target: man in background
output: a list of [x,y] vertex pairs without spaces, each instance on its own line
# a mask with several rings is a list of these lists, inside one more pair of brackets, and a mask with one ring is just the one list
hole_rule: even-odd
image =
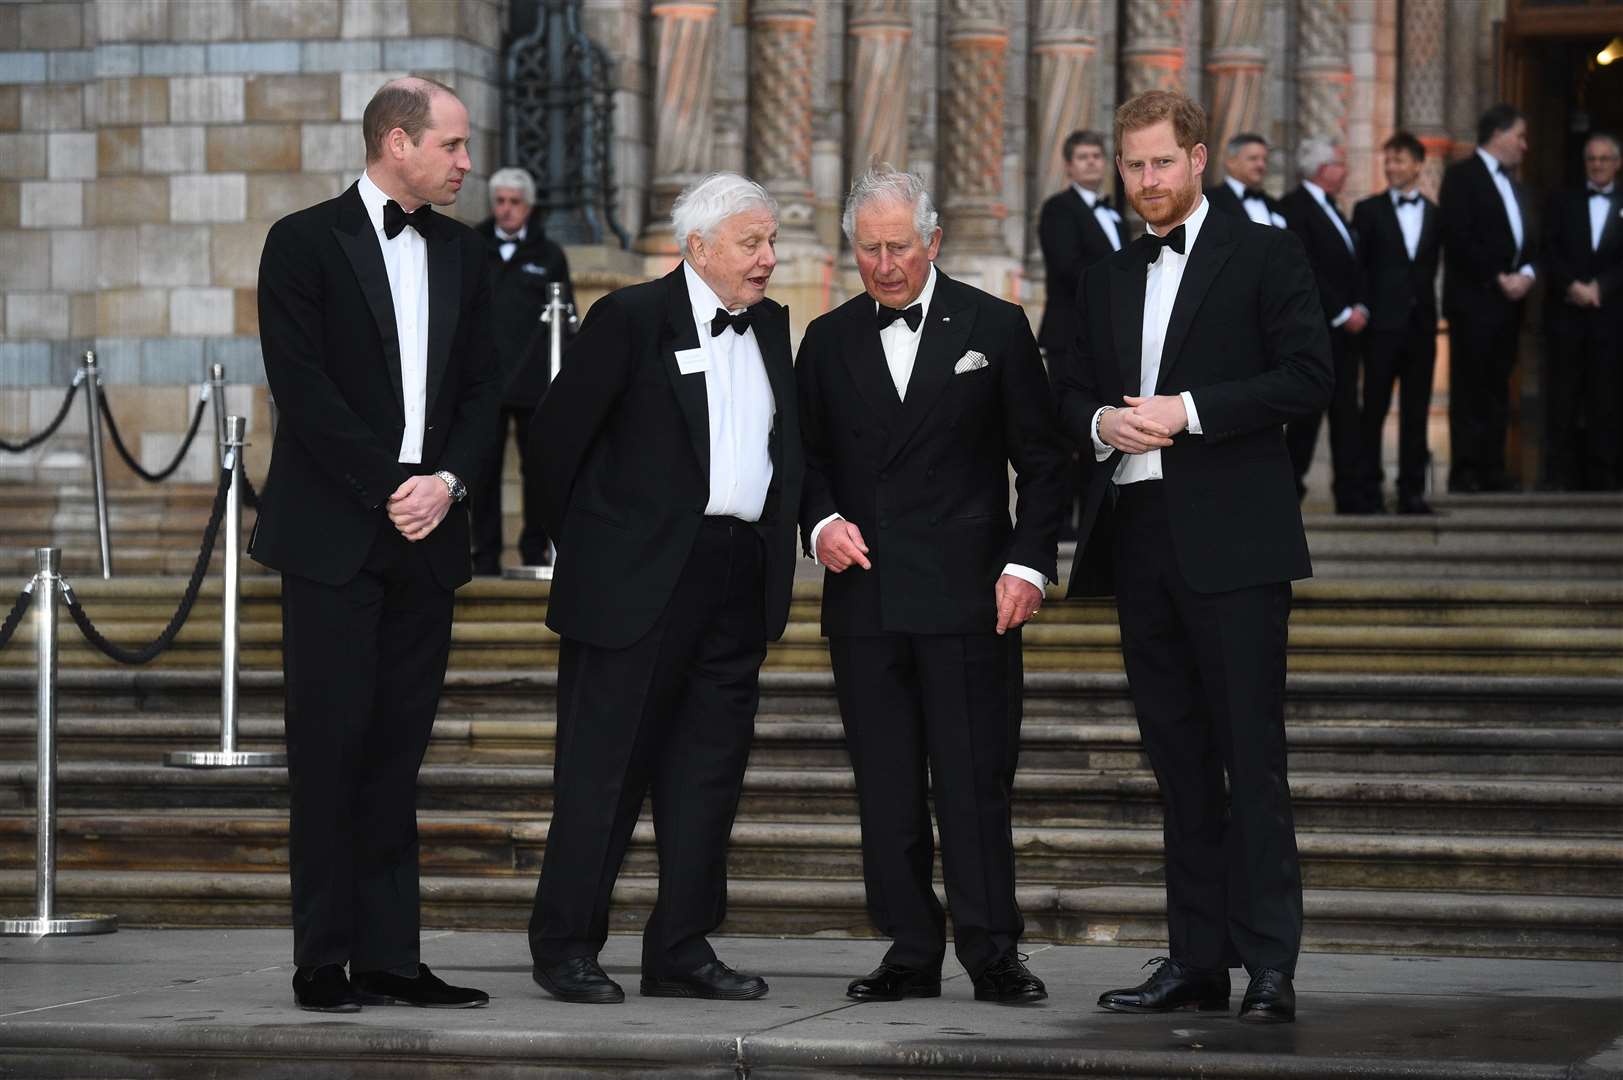
[[1206,189],[1204,194],[1216,212],[1243,217],[1259,224],[1283,228],[1287,224],[1278,203],[1262,189],[1268,170],[1269,144],[1260,134],[1243,132],[1232,136],[1225,145],[1225,176],[1222,182]]

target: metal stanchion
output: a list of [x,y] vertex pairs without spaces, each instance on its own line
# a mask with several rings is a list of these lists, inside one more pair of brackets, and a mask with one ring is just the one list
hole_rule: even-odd
[[89,437],[102,573],[104,581],[112,578],[112,568],[100,410],[100,385],[95,350],[87,350],[82,358],[86,395]]
[[105,915],[58,916],[54,912],[56,857],[55,811],[56,787],[56,695],[57,642],[56,595],[60,581],[60,551],[53,547],[36,548],[37,571],[32,581],[38,680],[37,695],[38,723],[36,789],[37,826],[36,837],[36,908],[34,917],[0,918],[0,936],[37,936],[94,934],[117,931],[117,916]]
[[[550,287],[550,298],[540,317],[541,322],[549,327],[549,386],[557,377],[561,369],[564,329],[566,324],[572,326],[578,321],[573,306],[564,302],[562,282],[551,282]],[[506,568],[503,573],[504,578],[523,580],[550,580],[553,575],[552,565],[522,565]],[[549,540],[549,551],[556,552]]]
[[229,416],[225,422],[226,432],[223,444],[224,465],[231,473],[224,517],[224,574],[221,655],[221,745],[217,751],[175,751],[165,755],[165,763],[171,766],[209,768],[282,766],[286,764],[286,754],[282,752],[241,751],[237,749],[238,704],[240,559],[242,548],[241,511],[245,417]]
[[221,459],[226,452],[226,406],[223,364],[216,363],[211,365],[207,385],[211,401],[216,433],[217,445]]

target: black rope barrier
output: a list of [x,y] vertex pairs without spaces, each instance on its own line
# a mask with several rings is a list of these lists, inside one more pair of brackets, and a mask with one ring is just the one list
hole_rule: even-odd
[[32,598],[33,589],[32,581],[20,591],[18,598],[11,610],[0,625],[0,650],[9,643],[29,606]]
[[208,395],[200,395],[190,426],[173,460],[164,468],[155,472],[148,472],[137,462],[124,443],[107,400],[105,389],[98,386],[97,391],[101,413],[106,421],[109,435],[115,448],[128,467],[142,480],[152,483],[162,482],[175,472],[182,462],[199,430],[204,412],[208,403]]
[[165,628],[155,640],[135,649],[127,649],[108,640],[94,625],[70,586],[64,583],[63,591],[65,603],[71,618],[89,643],[112,660],[125,664],[145,664],[170,647],[190,615],[208,568],[225,509],[233,471],[222,467],[220,479],[197,560],[177,610]]
[[76,377],[68,389],[57,413],[44,430],[17,443],[13,443],[0,438],[0,451],[19,453],[29,450],[54,435],[67,416],[82,382],[82,375]]
[[257,510],[259,506],[259,493],[245,472],[242,478],[243,483],[242,500],[244,507]]

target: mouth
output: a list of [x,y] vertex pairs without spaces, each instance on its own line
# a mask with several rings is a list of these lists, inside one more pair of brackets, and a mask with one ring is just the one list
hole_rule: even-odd
[[770,273],[761,275],[746,277],[746,282],[758,290],[765,290],[770,280]]

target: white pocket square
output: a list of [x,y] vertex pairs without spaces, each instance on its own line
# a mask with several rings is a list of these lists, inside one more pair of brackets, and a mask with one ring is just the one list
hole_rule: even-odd
[[975,350],[969,350],[955,363],[954,374],[963,374],[987,367],[989,362],[984,354]]

